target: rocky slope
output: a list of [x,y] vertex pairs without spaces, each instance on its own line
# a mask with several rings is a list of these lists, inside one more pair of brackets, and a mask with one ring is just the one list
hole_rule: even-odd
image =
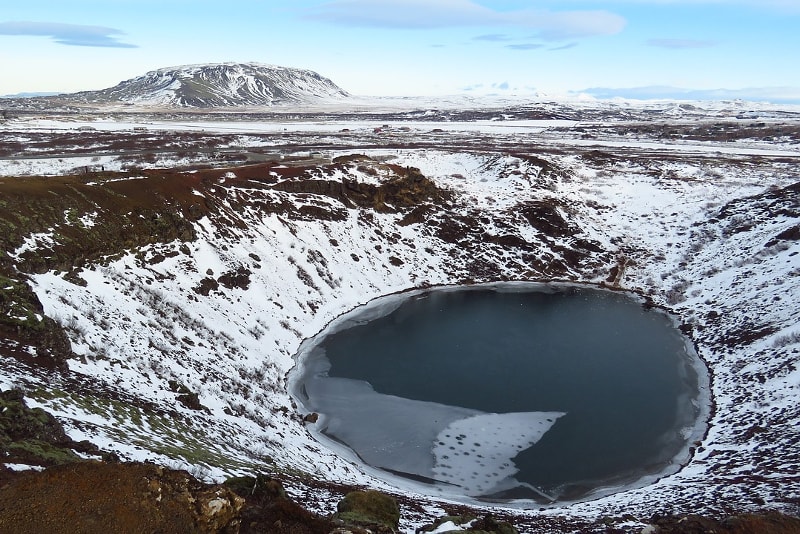
[[162,68],[122,82],[115,86],[107,89],[28,100],[27,106],[39,101],[42,105],[61,106],[97,106],[120,105],[144,107],[176,108],[267,107],[284,104],[297,104],[347,98],[348,94],[330,80],[313,71],[258,63],[220,63]]
[[[48,532],[59,533],[135,533],[147,531],[243,534],[262,532],[296,534],[395,533],[404,516],[420,514],[420,504],[411,498],[318,481],[311,483],[317,488],[342,497],[333,512],[313,513],[288,495],[280,479],[260,473],[226,479],[223,484],[204,483],[185,471],[178,471],[149,463],[120,463],[116,457],[108,456],[103,463],[79,458],[74,451],[96,452],[88,442],[78,444],[67,438],[59,422],[40,408],[29,408],[21,390],[0,392],[0,451],[6,452],[6,462],[48,463],[52,466],[44,470],[16,471],[0,465],[0,530],[17,534]],[[545,518],[520,518],[502,510],[478,511],[462,506],[446,505],[438,519],[428,519],[429,523],[416,528],[416,533],[453,531],[492,534],[570,531],[624,532],[638,529],[630,517],[606,517],[585,521]],[[646,530],[655,534],[792,534],[800,532],[800,519],[774,512],[755,514],[741,514],[717,519],[695,515],[654,516],[640,523],[647,523]]]
[[[0,314],[2,373],[0,388],[23,388],[33,407],[44,407],[65,423],[70,440],[86,440],[124,459],[151,460],[216,479],[265,471],[285,478],[289,494],[328,514],[342,496],[314,479],[392,489],[320,445],[306,430],[305,414],[286,392],[286,376],[300,343],[338,315],[379,295],[432,285],[507,280],[558,280],[613,285],[636,291],[676,313],[712,373],[713,411],[707,436],[693,448],[684,468],[649,485],[594,501],[514,514],[545,531],[570,531],[606,516],[645,522],[654,514],[701,512],[723,517],[733,511],[773,508],[796,513],[800,500],[800,415],[797,390],[800,313],[790,296],[800,293],[797,228],[800,218],[795,159],[760,155],[585,149],[504,152],[487,145],[483,151],[377,148],[337,151],[333,159],[212,169],[105,172],[40,179],[4,179],[0,187]],[[415,511],[402,525],[407,531],[442,513],[447,505],[417,494]]]

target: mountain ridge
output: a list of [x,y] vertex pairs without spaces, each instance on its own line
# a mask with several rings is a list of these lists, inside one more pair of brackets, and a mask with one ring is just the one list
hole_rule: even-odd
[[329,79],[311,70],[253,62],[246,63],[226,62],[222,63],[194,64],[160,68],[121,82],[110,88],[42,98],[48,101],[71,105],[113,105],[162,107],[167,108],[199,108],[270,107],[283,104],[293,104],[347,98],[349,94]]

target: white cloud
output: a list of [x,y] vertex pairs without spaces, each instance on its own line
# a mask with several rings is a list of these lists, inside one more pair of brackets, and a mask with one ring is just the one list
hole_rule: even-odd
[[487,34],[474,37],[473,40],[479,41],[498,42],[509,41],[513,39],[511,36],[503,34]]
[[116,36],[124,34],[120,30],[99,26],[81,25],[57,23],[20,21],[0,22],[0,35],[13,36],[38,36],[49,37],[59,44],[75,46],[130,48],[135,48],[136,46],[118,41]]
[[459,88],[462,92],[478,95],[496,95],[504,93],[507,94],[533,94],[537,91],[535,87],[523,85],[524,86],[513,85],[507,81],[501,82],[475,84]]
[[544,44],[534,43],[522,43],[520,44],[512,44],[506,45],[506,48],[513,50],[519,50],[524,51],[540,49],[544,47]]
[[680,100],[732,100],[737,99],[751,101],[763,101],[775,103],[781,103],[796,104],[800,103],[800,88],[794,87],[770,87],[735,89],[689,89],[666,86],[648,86],[646,87],[616,88],[594,88],[586,89],[579,92],[602,99],[617,98],[623,98],[645,100],[659,99]]
[[334,0],[310,9],[306,13],[307,18],[343,25],[352,26],[409,29],[429,29],[451,27],[520,27],[535,30],[541,38],[550,40],[616,34],[624,28],[626,21],[620,16],[603,10],[583,11],[554,11],[531,9],[508,11],[498,11],[469,0]]
[[549,49],[550,51],[554,51],[567,50],[575,47],[579,44],[575,42],[571,42],[561,46],[555,47]]

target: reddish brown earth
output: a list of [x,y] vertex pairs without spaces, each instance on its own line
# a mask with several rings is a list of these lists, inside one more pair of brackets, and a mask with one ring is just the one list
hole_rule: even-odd
[[138,464],[117,464],[97,462],[80,462],[51,468],[41,472],[28,473],[15,476],[0,488],[0,532],[23,534],[115,533],[194,532],[238,532],[239,512],[245,501],[223,486],[205,486],[186,473],[168,470],[154,465]]
[[[358,526],[343,526],[339,521],[313,513],[287,497],[280,482],[268,477],[234,479],[223,485],[210,485],[199,482],[186,472],[169,470],[152,464],[131,464],[100,462],[79,462],[50,468],[44,471],[17,473],[0,467],[0,532],[9,534],[206,533],[257,533],[325,534],[333,532],[369,532]],[[651,518],[657,534],[800,534],[800,519],[770,512],[763,514],[749,514],[717,519],[695,516],[672,516]],[[550,518],[516,526],[519,532],[585,532],[630,532],[608,525],[612,523],[603,520],[578,526]],[[500,523],[487,517],[478,521],[480,525]],[[383,528],[369,527],[371,532],[392,532]],[[401,502],[401,509],[408,510],[407,503]],[[513,532],[504,529],[489,532]]]
[[[223,532],[329,533],[339,527],[332,519],[308,511],[315,503],[296,503],[286,497],[279,481],[257,477],[224,486],[202,484],[188,474],[146,464],[81,462],[52,467],[42,472],[14,473],[0,466],[0,533]],[[246,182],[248,187],[272,188],[271,163],[237,169],[237,179],[221,183],[225,170],[207,169],[192,174],[173,171],[142,171],[136,180],[116,180],[114,174],[9,181],[4,186],[0,205],[14,208],[0,211],[0,250],[13,250],[21,244],[23,234],[44,231],[63,221],[66,213],[98,212],[95,227],[78,232],[75,225],[59,227],[60,240],[48,256],[30,251],[15,264],[9,257],[0,257],[0,276],[13,290],[14,302],[27,302],[30,315],[41,312],[41,305],[19,272],[68,271],[117,252],[120,247],[136,248],[152,242],[193,239],[190,221],[216,211],[224,199],[236,208],[236,199],[226,197],[226,187]],[[426,221],[426,208],[410,209],[422,199],[444,200],[443,192],[414,172],[394,166],[396,179],[384,188],[315,179],[308,168],[280,169],[285,178],[304,176],[303,182],[288,182],[278,187],[297,194],[326,194],[349,204],[384,210],[390,205],[408,207],[407,222]],[[658,517],[646,520],[663,533],[800,533],[800,519],[769,512],[757,515],[738,515],[726,518],[683,516]],[[74,449],[48,420],[34,414],[22,424],[15,418],[0,443],[3,458],[24,463],[37,463],[22,454],[41,449],[41,443]],[[56,323],[0,322],[0,333],[8,339],[17,339],[53,355],[51,366],[60,369],[69,355],[68,340]],[[502,517],[524,532],[626,532],[613,526],[622,521],[598,519],[581,523],[579,518]],[[530,224],[546,234],[570,238],[575,232],[552,205],[525,205],[521,213]],[[445,243],[460,244],[466,236],[482,230],[478,218],[453,217],[437,224],[437,233]],[[246,285],[247,272],[231,272],[208,282],[210,292],[215,284]],[[484,236],[482,242],[525,248],[527,243],[511,241],[511,235]],[[420,504],[399,496],[402,512],[423,514]],[[337,218],[337,211],[320,208],[312,213],[299,213],[297,217]],[[4,355],[44,367],[42,355],[33,360],[26,351]],[[265,212],[289,210],[291,206],[277,203],[258,205]],[[585,257],[602,252],[574,239]],[[732,330],[724,341],[735,347],[744,334]],[[547,269],[567,270],[569,266],[547,260]],[[454,506],[453,514],[468,515],[475,511]],[[796,232],[787,232],[777,237],[796,240]],[[26,447],[2,448],[28,440]],[[17,413],[4,408],[6,419]],[[567,251],[561,250],[558,257],[571,258]],[[583,261],[583,256],[574,256],[573,262]]]
[[234,479],[223,485],[203,484],[184,471],[174,471],[151,464],[133,464],[94,462],[80,462],[50,468],[40,472],[17,473],[0,468],[0,533],[29,534],[188,533],[258,533],[327,534],[337,527],[330,519],[318,516],[287,498],[282,486],[278,481],[265,477]]

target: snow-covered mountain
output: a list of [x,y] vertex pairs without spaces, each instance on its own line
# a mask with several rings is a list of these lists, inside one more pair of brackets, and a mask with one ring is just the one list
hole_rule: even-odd
[[269,106],[280,104],[346,98],[349,94],[327,78],[313,71],[258,63],[220,63],[162,68],[123,82],[108,89],[78,93],[70,98],[83,103],[111,104],[116,103],[166,107],[208,108],[251,106]]

